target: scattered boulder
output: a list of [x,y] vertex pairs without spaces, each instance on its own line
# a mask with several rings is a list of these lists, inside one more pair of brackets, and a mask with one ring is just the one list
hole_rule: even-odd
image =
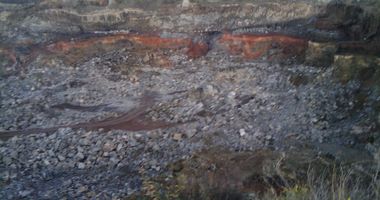
[[309,42],[308,44],[308,48],[306,52],[306,56],[305,63],[309,65],[320,67],[328,67],[332,64],[334,60],[334,56],[337,50],[337,48],[335,44],[331,43],[327,43]]
[[361,55],[334,55],[334,62],[333,66],[335,75],[341,83],[346,83],[352,80],[357,80],[366,83],[371,84],[371,82],[375,83],[379,83],[380,77],[380,57]]

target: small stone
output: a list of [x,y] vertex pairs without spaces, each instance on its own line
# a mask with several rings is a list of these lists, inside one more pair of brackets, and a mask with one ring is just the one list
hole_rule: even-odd
[[11,158],[17,158],[18,156],[18,152],[16,151],[11,151],[9,155]]
[[44,159],[46,160],[43,161],[46,166],[50,165],[50,164],[49,160]]
[[254,135],[254,137],[259,138],[257,137],[262,137],[264,134],[263,133],[258,131],[259,132],[255,132]]
[[13,169],[17,169],[17,165],[14,163],[10,165],[10,168]]
[[96,195],[97,194],[93,191],[89,192],[87,194],[88,197],[95,197]]
[[67,134],[68,134],[73,130],[70,128],[59,128],[57,132],[59,133],[57,134],[63,136]]
[[120,162],[120,160],[116,157],[111,157],[110,160],[110,162],[116,164]]
[[298,138],[299,134],[295,133],[291,133],[293,132],[289,133],[284,137],[289,138]]
[[3,180],[8,181],[10,179],[10,175],[9,171],[3,171],[5,172],[1,172],[0,175],[0,176]]
[[48,136],[49,141],[50,140],[52,140],[56,139],[57,135],[58,134],[52,134]]
[[81,186],[79,187],[77,192],[80,193],[86,192],[88,190],[87,186]]
[[157,163],[157,160],[154,159],[149,161],[149,165],[153,166],[157,165],[158,161]]
[[17,173],[14,173],[10,174],[10,179],[14,179],[17,178]]
[[12,163],[12,159],[9,157],[3,157],[3,163],[6,165],[10,165]]
[[78,152],[75,157],[80,160],[83,160],[85,157],[83,153],[79,152]]
[[197,104],[193,107],[193,113],[199,113],[203,111],[204,109],[204,104],[201,102]]
[[78,146],[77,149],[78,152],[83,152],[84,151],[82,147]]
[[58,161],[58,159],[56,158],[52,158],[50,162],[53,164],[51,165],[57,165]]
[[320,143],[323,143],[324,139],[323,135],[322,137],[321,135],[318,139],[319,144]]
[[311,122],[315,124],[316,123],[319,121],[318,118],[313,118],[312,117]]
[[65,157],[61,155],[56,156],[58,157],[59,161],[64,161],[65,159]]
[[103,150],[104,152],[108,152],[113,151],[116,147],[116,145],[114,143],[110,142],[106,142],[103,146]]
[[359,135],[363,133],[364,131],[362,127],[358,126],[353,126],[351,132],[352,134]]
[[71,185],[72,184],[72,180],[67,180],[63,182],[63,185],[66,186],[66,187]]
[[152,148],[154,152],[155,151],[159,151],[160,150],[160,146],[158,144],[154,144]]
[[52,150],[48,150],[48,155],[52,157],[56,156],[55,155],[55,154]]
[[25,197],[30,196],[28,195],[32,194],[33,190],[24,190],[19,192],[19,196],[24,198]]
[[122,143],[119,143],[117,146],[116,151],[118,152],[124,147]]
[[161,167],[159,166],[154,166],[151,168],[157,171],[160,171]]
[[[1,148],[0,149],[0,153],[5,153],[7,150],[7,148],[3,147]],[[0,141],[1,141],[1,140],[0,139]]]
[[241,137],[245,136],[246,134],[245,129],[240,129],[239,132]]
[[231,100],[235,99],[236,94],[237,93],[233,91],[231,92],[227,95],[227,97],[230,101]]
[[56,193],[55,190],[48,190],[43,194],[42,199],[53,199],[53,197],[55,194]]
[[147,54],[146,54],[143,59],[143,63],[144,62],[146,63],[150,61],[150,56]]
[[180,133],[176,133],[173,135],[173,139],[176,141],[180,141],[182,138],[182,134]]
[[207,95],[211,96],[215,96],[218,92],[217,88],[216,90],[212,85],[207,85],[204,89],[204,93]]
[[191,4],[189,0],[183,0],[182,3],[182,7],[184,8],[188,8]]
[[84,169],[85,168],[85,164],[81,162],[77,164],[77,167],[80,169]]
[[196,134],[197,130],[195,129],[191,129],[186,132],[186,136],[189,138],[191,138]]
[[90,143],[89,139],[85,138],[83,140],[82,138],[79,142],[81,145],[88,146]]

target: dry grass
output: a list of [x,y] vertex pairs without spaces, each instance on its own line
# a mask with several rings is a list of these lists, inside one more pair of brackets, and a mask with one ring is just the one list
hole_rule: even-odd
[[279,194],[272,190],[268,190],[267,193],[260,195],[252,193],[246,193],[232,190],[230,191],[212,190],[200,192],[188,193],[183,193],[188,188],[176,184],[164,185],[159,184],[153,181],[145,181],[143,184],[143,192],[142,196],[136,197],[130,199],[144,199],[167,200],[175,199],[182,200],[190,200],[194,199],[201,200],[259,200],[373,200],[380,199],[380,182],[379,171],[372,174],[358,172],[356,169],[339,166],[323,170],[310,168],[304,181],[298,181],[300,182],[288,186]]
[[357,171],[353,169],[349,169],[342,167],[333,167],[332,169],[321,172],[317,172],[313,170],[309,171],[306,183],[294,185],[294,186],[284,189],[283,192],[279,195],[271,193],[264,194],[264,197],[257,199],[270,200],[345,200],[369,200],[380,199],[380,186],[379,171],[371,175],[369,174],[357,173]]

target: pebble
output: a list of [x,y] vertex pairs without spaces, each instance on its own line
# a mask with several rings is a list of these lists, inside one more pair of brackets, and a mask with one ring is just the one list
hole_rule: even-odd
[[191,4],[189,0],[183,0],[181,6],[184,8],[188,8]]
[[218,90],[213,86],[211,85],[207,85],[204,90],[205,94],[211,96],[216,96],[218,94]]
[[85,168],[85,164],[81,162],[77,164],[78,169],[84,169]]
[[97,194],[93,191],[89,192],[87,194],[88,197],[95,197],[96,195]]
[[82,139],[80,139],[79,143],[82,145],[86,146],[90,145],[90,140],[86,138]]
[[192,138],[197,132],[197,130],[195,129],[188,129],[186,132],[187,139],[188,138]]
[[86,186],[80,186],[77,191],[78,193],[82,193],[88,191],[88,187]]
[[240,129],[239,132],[240,136],[243,137],[247,134],[246,133],[245,129]]
[[116,151],[118,152],[125,146],[121,143],[119,143],[117,146]]
[[45,160],[43,161],[46,166],[50,165],[50,164],[49,160]]
[[77,149],[78,152],[83,152],[84,151],[82,147],[78,146]]
[[70,180],[65,180],[63,183],[64,186],[70,186],[72,184],[72,180],[68,179]]
[[116,164],[120,162],[120,161],[116,156],[115,158],[114,156],[110,158],[110,162],[114,164]]
[[52,157],[56,156],[54,155],[56,154],[52,151],[54,150],[48,150],[48,155]]
[[157,152],[158,151],[160,150],[160,146],[158,144],[154,144],[152,148],[152,150]]
[[352,134],[359,135],[363,133],[364,131],[364,129],[362,127],[358,126],[353,126],[351,132]]
[[178,141],[182,140],[182,136],[184,136],[180,133],[176,133],[173,135],[173,139],[176,141]]
[[254,137],[258,138],[263,136],[265,134],[262,132],[258,131],[254,133]]
[[79,160],[83,160],[85,157],[83,153],[79,152],[78,152],[75,157]]
[[230,101],[235,99],[236,95],[236,92],[232,91],[233,92],[229,92],[227,96],[227,97]]
[[102,148],[104,152],[108,152],[113,151],[116,147],[116,145],[114,143],[110,142],[106,142],[103,146],[103,148]]
[[144,61],[145,63],[150,61],[150,57],[149,54],[146,54],[143,59],[143,63]]
[[59,161],[64,161],[65,159],[65,157],[61,155],[56,156],[58,157]]
[[10,179],[10,175],[9,171],[4,171],[0,173],[0,176],[4,181],[8,181]]
[[33,190],[23,190],[19,192],[19,196],[23,198],[27,197],[33,193]]

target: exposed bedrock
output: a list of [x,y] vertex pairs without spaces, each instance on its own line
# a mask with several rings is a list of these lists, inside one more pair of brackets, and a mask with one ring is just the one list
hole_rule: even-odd
[[[154,9],[146,9],[138,3],[119,1],[97,1],[38,1],[2,2],[3,8],[0,23],[3,29],[1,43],[2,49],[0,53],[7,60],[1,64],[9,66],[17,62],[21,65],[28,62],[45,50],[56,53],[65,53],[76,49],[75,55],[88,54],[95,49],[101,49],[105,51],[116,48],[124,48],[131,45],[122,42],[131,42],[145,48],[150,49],[158,48],[175,50],[184,49],[182,53],[192,59],[205,55],[214,48],[225,47],[227,54],[240,55],[247,59],[285,60],[287,59],[300,62],[306,60],[308,64],[319,66],[326,66],[332,63],[331,56],[327,58],[324,54],[341,53],[379,54],[379,39],[378,35],[379,25],[378,14],[369,9],[352,4],[334,3],[327,4],[304,1],[297,1],[284,4],[274,1],[241,2],[234,4],[193,3],[187,6],[182,6],[174,1],[167,4],[157,4]],[[316,50],[317,46],[326,46],[325,44],[336,46],[329,50]],[[17,7],[25,4],[29,4],[26,8]],[[23,12],[18,11],[23,8]]]

